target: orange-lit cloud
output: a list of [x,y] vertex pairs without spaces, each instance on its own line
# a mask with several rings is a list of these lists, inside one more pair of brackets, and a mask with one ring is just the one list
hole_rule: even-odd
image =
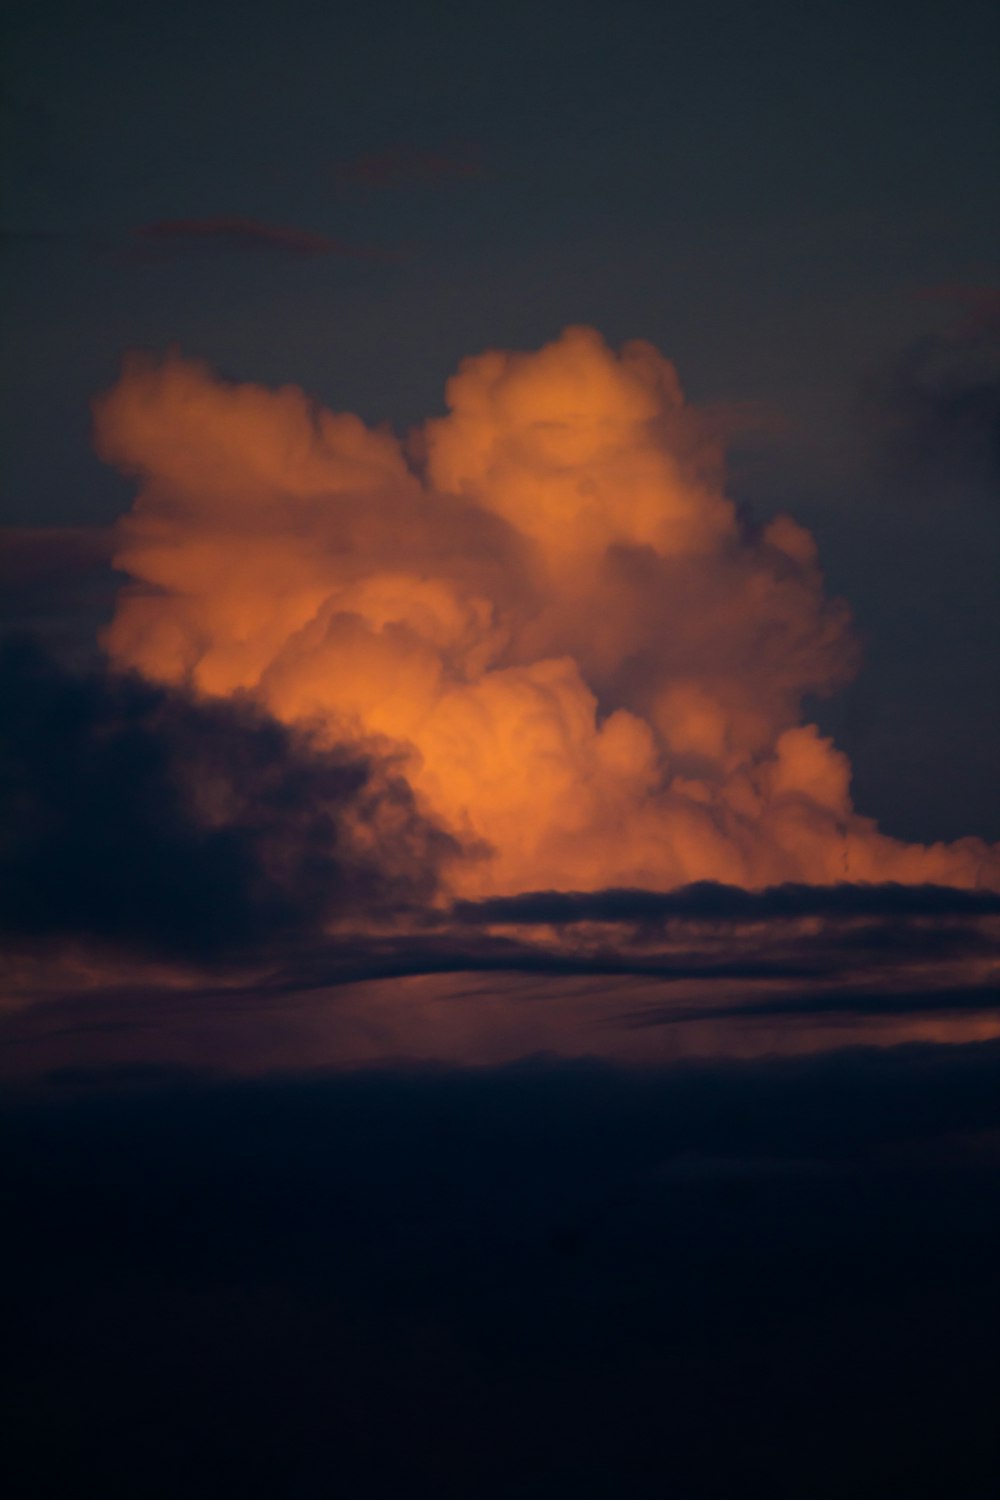
[[391,744],[423,809],[471,849],[452,877],[454,895],[631,885],[663,890],[701,879],[757,887],[783,882],[891,881],[1000,886],[1000,851],[974,839],[924,848],[890,839],[851,806],[849,761],[802,716],[804,696],[831,692],[851,675],[856,659],[845,606],[825,597],[812,536],[786,515],[755,529],[725,496],[718,443],[684,399],[673,367],[646,343],[629,343],[617,355],[589,328],[572,328],[536,354],[489,352],[466,361],[447,386],[448,411],[402,445],[392,433],[317,407],[298,389],[226,384],[196,362],[133,360],[95,410],[98,452],[140,483],[137,501],[120,526],[116,565],[130,577],[105,640],[113,662],[209,696],[247,695],[286,723],[308,723],[332,741]]

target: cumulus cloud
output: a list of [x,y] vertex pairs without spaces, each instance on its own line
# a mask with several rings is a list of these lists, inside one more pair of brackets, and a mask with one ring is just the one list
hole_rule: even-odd
[[448,412],[401,442],[389,431],[318,407],[299,389],[226,384],[198,362],[130,359],[118,384],[96,403],[96,441],[101,456],[138,480],[138,499],[119,527],[116,566],[129,576],[105,642],[113,662],[212,700],[243,695],[290,726],[307,724],[322,741],[384,744],[398,760],[421,810],[477,855],[451,867],[451,894],[469,899],[543,888],[583,891],[630,885],[663,891],[703,879],[756,888],[787,882],[887,881],[968,886],[1000,884],[1000,852],[976,839],[929,847],[896,842],[852,808],[848,759],[803,716],[805,696],[833,692],[857,667],[846,606],[826,597],[812,536],[788,515],[756,527],[724,495],[724,462],[708,424],[685,402],[674,368],[650,345],[634,341],[615,354],[592,329],[572,328],[536,354],[489,352],[464,362],[447,387]]
[[527,925],[593,922],[665,923],[672,920],[747,921],[791,920],[801,918],[905,918],[1000,915],[1000,891],[931,886],[841,884],[830,887],[787,884],[756,892],[704,881],[670,892],[618,889],[589,892],[531,892],[472,903],[458,903],[451,914],[461,922]]

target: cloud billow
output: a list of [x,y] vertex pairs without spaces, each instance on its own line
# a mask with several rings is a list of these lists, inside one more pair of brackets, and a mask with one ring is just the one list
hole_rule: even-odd
[[139,496],[117,531],[116,567],[130,577],[105,640],[112,660],[162,683],[183,684],[205,699],[246,696],[287,725],[308,724],[333,740],[391,742],[418,806],[460,843],[486,852],[451,869],[449,893],[466,900],[528,890],[672,889],[706,880],[744,888],[849,882],[1000,887],[1000,852],[975,837],[930,847],[890,839],[852,805],[850,761],[806,717],[804,703],[847,682],[858,660],[846,605],[826,596],[813,537],[785,514],[757,526],[725,496],[723,460],[709,422],[685,401],[674,369],[652,346],[636,341],[613,353],[593,330],[575,327],[535,354],[490,351],[464,362],[447,387],[448,412],[401,442],[389,431],[316,406],[300,389],[228,384],[194,361],[130,359],[118,384],[95,405],[98,453],[139,483]]

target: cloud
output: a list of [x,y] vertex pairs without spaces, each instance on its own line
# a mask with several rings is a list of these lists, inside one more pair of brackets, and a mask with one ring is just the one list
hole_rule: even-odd
[[[835,1010],[925,1010],[1000,1009],[1000,909],[996,894],[921,887],[908,903],[901,887],[780,888],[751,893],[704,885],[669,893],[608,891],[567,897],[554,893],[457,905],[448,911],[431,910],[401,930],[364,936],[353,943],[305,945],[257,981],[257,993],[288,994],[383,978],[440,974],[516,974],[544,978],[602,976],[610,980],[649,979],[688,995],[693,982],[700,986],[695,1004],[677,1011],[678,1020],[728,1015]],[[732,1006],[716,1012],[718,986],[724,983]],[[761,1002],[759,985],[770,985],[769,997]]]
[[605,1056],[650,1064],[666,1044],[639,1036],[652,1028],[685,1033],[680,1045],[697,1055],[825,1049],[855,1039],[882,1044],[913,1036],[995,1035],[1000,1022],[1000,919],[990,893],[916,888],[911,903],[902,888],[808,888],[748,893],[702,887],[668,894],[613,891],[566,898],[553,894],[449,908],[422,900],[412,887],[367,915],[350,906],[333,932],[327,930],[335,892],[320,923],[263,933],[255,945],[215,950],[208,966],[179,977],[123,956],[83,966],[62,954],[28,972],[9,965],[7,992],[31,1004],[1,1027],[4,1072],[35,1071],[54,1055],[199,1059],[209,1030],[213,1056],[232,1067],[274,1068],[277,1055],[291,1065],[346,1067],[404,1057],[446,1058],[461,1065],[533,1053]]
[[460,922],[524,925],[581,923],[663,923],[673,919],[746,922],[809,917],[935,917],[1000,914],[1000,892],[934,886],[878,885],[842,883],[831,887],[787,884],[754,891],[707,881],[669,892],[617,889],[585,893],[563,892],[534,892],[455,905],[453,916]]
[[833,692],[854,672],[858,657],[845,604],[826,597],[813,537],[788,515],[758,526],[725,496],[723,460],[711,420],[685,402],[675,370],[649,345],[635,341],[614,353],[592,329],[573,328],[537,353],[489,352],[465,361],[447,386],[448,416],[428,421],[404,447],[390,431],[317,407],[299,390],[228,384],[194,361],[130,359],[117,386],[96,403],[97,451],[138,483],[138,500],[119,528],[116,566],[130,578],[105,639],[114,662],[214,700],[244,694],[288,725],[308,724],[335,739],[390,740],[419,807],[459,842],[485,852],[451,868],[451,895],[467,899],[536,890],[669,889],[705,880],[746,887],[849,882],[1000,886],[1000,852],[975,838],[928,847],[892,840],[852,806],[850,762],[805,716],[806,698]]
[[1000,981],[981,985],[894,991],[890,989],[876,991],[854,988],[813,990],[790,997],[775,996],[728,1005],[675,1006],[645,1010],[635,1015],[634,1022],[637,1026],[676,1025],[692,1021],[705,1022],[760,1018],[819,1018],[825,1016],[854,1017],[912,1017],[924,1014],[946,1015],[981,1012],[992,1017],[1000,1015]]
[[981,497],[1000,503],[1000,291],[994,288],[943,287],[926,289],[923,296],[962,310],[963,314],[946,330],[926,335],[909,346],[870,391],[866,417],[879,448],[882,462],[895,478],[905,481],[910,492],[932,497],[940,504],[943,499]]
[[294,257],[305,258],[332,256],[351,258],[384,258],[385,252],[314,231],[268,223],[249,217],[230,215],[219,215],[205,218],[166,219],[139,226],[132,231],[132,254],[147,258],[162,258],[202,247],[230,251],[271,251]]
[[331,169],[338,186],[385,190],[412,187],[440,187],[484,179],[489,175],[478,150],[471,148],[453,151],[433,151],[405,145],[394,145],[380,151],[370,151],[334,162]]
[[335,926],[362,911],[369,925],[411,901],[427,901],[450,842],[417,814],[406,783],[379,754],[317,747],[304,733],[275,724],[249,702],[197,703],[180,693],[127,676],[70,674],[25,639],[0,645],[2,852],[0,856],[0,922],[9,946],[44,952],[66,941],[108,953],[204,962],[224,956],[231,961]]

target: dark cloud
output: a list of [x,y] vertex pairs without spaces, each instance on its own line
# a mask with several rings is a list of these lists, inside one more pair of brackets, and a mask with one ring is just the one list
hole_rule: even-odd
[[374,757],[320,749],[241,703],[199,703],[135,679],[102,674],[72,675],[24,638],[0,646],[0,763],[2,770],[0,921],[8,942],[39,943],[71,938],[127,952],[187,958],[209,958],[265,950],[278,940],[291,941],[342,915],[361,912],[376,921],[403,902],[427,899],[449,842],[417,816],[406,782]]
[[[352,749],[326,750],[241,701],[203,701],[107,671],[70,672],[25,638],[10,638],[0,654],[3,845],[0,857],[0,922],[8,944],[44,967],[28,987],[37,1003],[4,1026],[8,1043],[49,1030],[65,1007],[67,1025],[97,1025],[100,1011],[157,1004],[161,981],[143,970],[143,961],[169,957],[210,966],[185,992],[204,1005],[262,1001],[376,980],[457,975],[533,976],[543,982],[586,980],[726,983],[732,993],[691,1007],[685,997],[652,1018],[683,1021],[733,1013],[771,1015],[972,1013],[992,1007],[982,968],[997,957],[1000,896],[994,891],[906,885],[785,885],[755,892],[706,882],[675,890],[542,891],[442,907],[435,903],[438,871],[459,849],[418,813],[411,792],[390,761]],[[117,958],[118,967],[99,978],[45,967],[67,942]],[[70,534],[38,550],[37,569],[85,566],[93,539]],[[766,1000],[746,989],[763,982],[779,987]],[[29,537],[22,551],[29,562],[37,550]]]
[[663,980],[816,980],[830,977],[837,967],[824,950],[764,943],[752,952],[735,946],[731,953],[720,954],[713,944],[680,943],[674,951],[643,950],[624,936],[597,946],[546,946],[486,931],[471,937],[443,929],[425,935],[411,930],[400,935],[370,933],[352,942],[321,943],[294,952],[256,985],[256,992],[289,993],[368,980],[427,975],[472,974],[515,974],[546,977],[589,976],[609,978],[641,977]]
[[669,892],[629,889],[612,889],[585,893],[545,891],[457,904],[452,911],[458,923],[489,923],[522,925],[592,923],[664,923],[673,919],[741,922],[810,917],[937,917],[1000,914],[1000,892],[925,885],[844,883],[832,886],[787,884],[756,890],[710,882],[700,882]]
[[331,937],[302,935],[258,949],[250,963],[192,977],[183,988],[125,964],[82,982],[71,966],[35,976],[30,1004],[11,1013],[0,1027],[0,1065],[6,1076],[38,1076],[57,1058],[115,1056],[198,1059],[206,1025],[214,1029],[213,1052],[224,1066],[271,1067],[275,1028],[284,1036],[282,1057],[351,1067],[361,1058],[521,1056],[540,1048],[561,1055],[642,1056],[634,1034],[648,1028],[686,1028],[682,1045],[712,1052],[828,1048],[837,1036],[909,1036],[931,1018],[957,1030],[1000,1015],[1000,990],[994,977],[1000,939],[990,918],[766,922],[730,927],[680,924],[661,936],[620,926],[597,940],[551,927],[534,941],[523,932],[448,926],[426,908],[409,907],[390,931],[368,925]]
[[1000,982],[929,988],[918,991],[885,989],[874,991],[856,988],[818,989],[786,997],[773,995],[762,999],[747,999],[737,1004],[723,1005],[674,1006],[646,1009],[633,1015],[633,1024],[638,1026],[673,1025],[691,1021],[721,1021],[739,1018],[820,1018],[824,1016],[853,1017],[908,1017],[962,1013],[1000,1014]]
[[[435,974],[513,974],[551,976],[637,977],[677,983],[694,980],[799,982],[806,988],[865,983],[897,989],[906,965],[997,958],[1000,947],[996,934],[969,924],[827,924],[817,932],[764,923],[752,932],[678,930],[669,941],[656,942],[649,933],[621,931],[595,941],[577,941],[566,931],[534,943],[524,936],[485,931],[470,935],[442,929],[428,934],[369,935],[353,944],[319,945],[293,954],[269,976],[264,987],[274,992],[292,992],[372,979]],[[956,980],[947,990],[951,1007],[959,1007],[964,983]],[[923,1006],[919,991],[911,990],[915,1010]],[[934,982],[923,974],[919,983]],[[966,981],[976,990],[976,978]]]
[[[544,943],[486,930],[471,936],[443,929],[430,934],[370,935],[350,943],[319,943],[296,952],[254,983],[247,995],[273,997],[355,984],[361,981],[435,975],[502,975],[534,977],[544,984],[567,979],[606,981],[610,1024],[615,1024],[615,981],[643,980],[688,989],[692,982],[728,991],[732,997],[720,1005],[710,991],[696,1002],[678,1001],[638,1012],[638,1023],[709,1021],[734,1017],[908,1017],[1000,1013],[1000,983],[983,980],[982,964],[993,965],[1000,956],[1000,935],[971,923],[879,922],[858,924],[826,923],[817,931],[767,921],[749,931],[680,929],[669,943],[651,941],[649,933],[618,932],[602,941],[575,943],[568,931]],[[768,983],[771,991],[761,998],[760,983]],[[544,987],[537,1003],[545,1005]]]
[[912,491],[946,501],[961,495],[982,495],[1000,502],[1000,293],[996,289],[943,287],[930,289],[924,294],[961,310],[962,315],[945,331],[926,335],[905,349],[869,396],[867,418],[883,465],[891,477],[905,482]]

